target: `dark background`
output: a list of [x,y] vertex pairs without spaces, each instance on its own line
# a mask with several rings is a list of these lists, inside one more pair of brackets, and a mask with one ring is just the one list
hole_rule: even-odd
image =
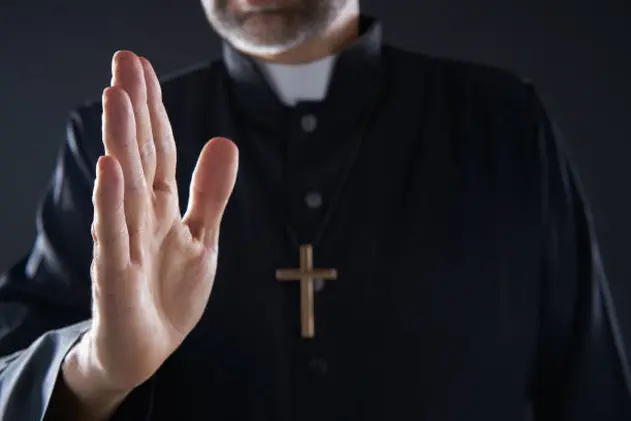
[[[631,151],[631,1],[621,0],[362,0],[364,10],[383,19],[387,42],[425,53],[477,61],[502,67],[534,80],[551,113],[568,140],[593,209],[605,262],[628,343],[631,343],[631,232],[631,164],[628,159]],[[219,41],[208,25],[198,0],[110,0],[101,2],[81,0],[2,0],[0,13],[0,271],[27,252],[34,235],[34,211],[52,171],[56,152],[65,135],[65,119],[71,109],[88,98],[98,97],[110,78],[110,58],[116,49],[131,49],[150,58],[161,76],[219,54]]]

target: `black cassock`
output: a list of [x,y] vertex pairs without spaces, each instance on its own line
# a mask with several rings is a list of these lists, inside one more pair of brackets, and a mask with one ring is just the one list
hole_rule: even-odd
[[[631,402],[624,354],[588,211],[565,151],[531,84],[502,71],[479,65],[406,52],[382,44],[380,23],[364,16],[362,38],[338,57],[328,97],[321,103],[299,103],[294,109],[282,106],[251,60],[226,45],[222,59],[190,69],[163,81],[164,99],[178,143],[181,204],[186,205],[191,171],[203,144],[212,136],[230,136],[240,147],[240,173],[223,222],[218,273],[210,302],[200,323],[152,379],[134,391],[115,416],[115,420],[231,420],[264,421],[353,420],[496,421],[523,420],[529,406],[537,420],[622,421],[631,419]],[[91,197],[96,159],[102,154],[100,100],[77,108],[72,116],[53,180],[39,210],[37,239],[29,256],[5,273],[0,286],[0,355],[9,355],[0,362],[0,418],[4,421],[36,421],[44,414],[63,356],[86,328],[90,317]],[[314,266],[338,269],[338,279],[319,284],[315,296],[315,338],[301,339],[299,283],[276,281],[275,271],[299,266],[299,244],[314,244]]]

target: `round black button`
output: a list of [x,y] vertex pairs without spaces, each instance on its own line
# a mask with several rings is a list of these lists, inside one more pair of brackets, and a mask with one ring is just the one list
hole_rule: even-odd
[[309,191],[305,197],[305,201],[308,207],[312,209],[315,209],[320,208],[323,202],[323,198],[321,194],[319,192],[315,191]]
[[320,292],[324,289],[325,285],[325,281],[322,279],[315,279],[314,282],[314,289],[316,292]]
[[326,361],[320,358],[313,358],[309,363],[309,369],[315,376],[320,377],[325,376],[327,373],[328,369],[328,365]]
[[307,114],[301,118],[301,125],[303,130],[308,133],[314,132],[316,130],[318,122],[316,117],[315,116],[311,114]]

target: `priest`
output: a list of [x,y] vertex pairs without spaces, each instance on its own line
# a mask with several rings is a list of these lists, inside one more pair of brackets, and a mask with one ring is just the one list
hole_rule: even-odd
[[77,107],[69,116],[67,133],[50,186],[38,209],[37,238],[30,253],[3,274],[0,285],[0,416],[3,421],[70,420],[228,421],[353,420],[495,421],[522,420],[528,412],[538,421],[622,421],[631,419],[628,366],[588,207],[566,148],[531,83],[497,68],[406,52],[383,43],[381,22],[361,13],[358,0],[203,0],[206,15],[225,43],[222,56],[159,81],[149,61],[127,50],[113,56],[112,82],[100,98]]

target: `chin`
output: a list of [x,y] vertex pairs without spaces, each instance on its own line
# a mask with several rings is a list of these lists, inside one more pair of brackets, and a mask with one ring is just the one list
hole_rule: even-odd
[[232,29],[223,31],[219,34],[237,49],[252,55],[265,56],[278,55],[284,53],[302,43],[308,38],[308,33],[298,31],[290,37],[288,33],[283,34],[282,28],[275,28],[270,25],[260,25],[254,22],[243,24],[238,30]]
[[304,17],[295,11],[278,11],[227,13],[220,10],[209,14],[210,22],[219,36],[239,50],[251,55],[264,56],[275,56],[283,53],[303,43],[310,37],[314,28],[304,22]]

